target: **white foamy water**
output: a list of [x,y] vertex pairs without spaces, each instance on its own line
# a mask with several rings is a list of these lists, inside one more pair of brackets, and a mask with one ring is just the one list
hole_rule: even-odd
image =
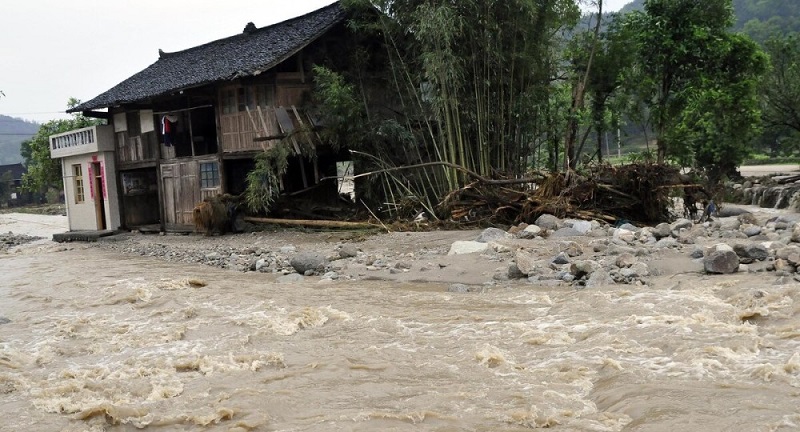
[[117,255],[90,247],[71,250],[0,256],[0,315],[11,321],[0,326],[0,430],[54,431],[193,430],[228,431],[319,431],[342,430],[521,431],[542,428],[567,431],[668,431],[797,430],[800,426],[800,284],[774,286],[752,275],[656,280],[652,288],[615,287],[577,291],[570,288],[541,288],[523,284],[471,294],[454,294],[437,285],[366,282],[319,285],[312,278],[300,285],[275,284],[266,276]]

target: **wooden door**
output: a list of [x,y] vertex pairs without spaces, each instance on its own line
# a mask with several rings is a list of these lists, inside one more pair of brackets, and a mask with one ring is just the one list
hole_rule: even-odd
[[103,177],[104,173],[99,162],[92,162],[91,178],[90,179],[93,183],[94,198],[97,230],[105,230],[107,227],[105,215],[105,187]]
[[182,161],[161,165],[161,178],[164,195],[163,205],[165,210],[165,220],[167,225],[193,225],[192,215],[194,207],[202,200],[198,171],[198,161]]

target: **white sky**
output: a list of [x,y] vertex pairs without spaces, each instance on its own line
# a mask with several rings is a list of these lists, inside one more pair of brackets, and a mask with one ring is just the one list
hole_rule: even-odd
[[[309,12],[330,4],[334,0],[158,0],[2,0],[0,7],[0,89],[6,96],[0,95],[0,114],[42,122],[65,116],[67,100],[72,96],[86,102],[158,60],[158,48],[168,52],[178,51],[239,33],[250,20],[259,28]],[[604,10],[615,11],[633,0],[604,0]]]

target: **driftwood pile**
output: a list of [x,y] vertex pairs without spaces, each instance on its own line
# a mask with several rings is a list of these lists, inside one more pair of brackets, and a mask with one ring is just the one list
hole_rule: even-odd
[[670,220],[673,203],[671,197],[674,189],[682,189],[693,185],[684,184],[677,168],[669,166],[653,164],[632,164],[621,166],[597,165],[580,174],[573,172],[548,174],[532,182],[505,185],[489,184],[478,180],[450,194],[440,205],[440,211],[451,215],[451,221],[464,224],[516,224],[521,222],[532,223],[542,214],[549,213],[561,218],[567,217],[602,220],[613,224],[621,220],[646,224],[653,224]]

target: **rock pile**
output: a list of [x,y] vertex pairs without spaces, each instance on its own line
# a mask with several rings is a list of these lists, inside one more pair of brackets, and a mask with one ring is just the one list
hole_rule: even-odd
[[[460,233],[453,233],[448,241],[434,245],[411,242],[413,249],[401,251],[391,238],[377,237],[370,248],[362,248],[361,244],[345,241],[334,243],[321,242],[301,247],[265,242],[269,235],[243,234],[228,236],[224,240],[186,238],[181,241],[160,241],[161,237],[150,237],[151,242],[135,236],[97,244],[126,253],[188,263],[197,263],[246,272],[271,273],[283,278],[279,282],[297,282],[308,276],[318,277],[320,281],[383,279],[427,280],[467,284],[470,288],[512,283],[528,283],[540,286],[570,286],[578,288],[590,288],[613,284],[646,285],[656,276],[681,273],[726,274],[737,272],[762,272],[772,274],[780,281],[800,280],[800,215],[786,215],[761,221],[754,215],[727,205],[725,215],[699,225],[683,218],[671,223],[640,227],[623,222],[614,226],[593,221],[562,219],[544,214],[532,225],[521,224],[506,230],[489,228],[469,239]],[[483,289],[456,287],[451,292],[479,292]]]
[[41,237],[36,237],[25,235],[17,235],[11,232],[4,234],[0,234],[0,251],[7,252],[10,248],[33,242],[42,239]]

